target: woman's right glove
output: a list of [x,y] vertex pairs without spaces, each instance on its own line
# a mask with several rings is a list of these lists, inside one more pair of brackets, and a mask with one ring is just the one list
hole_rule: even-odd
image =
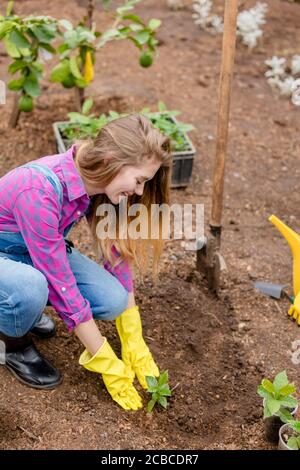
[[136,410],[143,407],[141,398],[132,383],[133,379],[129,369],[115,354],[108,342],[106,338],[104,338],[104,343],[93,357],[86,349],[79,357],[79,364],[91,371],[101,373],[103,378],[104,383],[113,400],[117,402],[120,406],[126,410]]

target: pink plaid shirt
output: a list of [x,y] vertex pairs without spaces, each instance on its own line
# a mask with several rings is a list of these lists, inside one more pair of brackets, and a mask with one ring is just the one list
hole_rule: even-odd
[[[42,272],[48,281],[49,295],[49,300],[70,331],[79,323],[88,321],[92,318],[92,314],[89,301],[81,295],[68,261],[63,233],[65,228],[71,223],[80,220],[87,212],[91,200],[85,190],[84,184],[73,161],[75,144],[65,153],[52,155],[43,157],[33,162],[48,166],[58,177],[63,188],[63,198],[62,209],[60,209],[59,200],[54,188],[44,175],[32,168],[24,168],[18,167],[10,171],[0,179],[0,231],[20,232],[25,242],[35,268]],[[123,262],[113,270],[107,261],[104,266],[110,272],[115,275],[128,291],[133,291],[132,278],[128,264]]]

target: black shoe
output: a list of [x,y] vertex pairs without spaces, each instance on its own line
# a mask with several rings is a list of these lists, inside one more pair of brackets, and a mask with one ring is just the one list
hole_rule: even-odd
[[43,339],[45,338],[49,338],[55,335],[56,331],[56,329],[55,322],[49,317],[45,314],[43,313],[41,318],[31,331],[31,333],[38,337]]
[[5,360],[4,364],[13,374],[22,383],[34,388],[41,389],[52,389],[61,383],[62,379],[60,372],[51,365],[49,361],[38,352],[29,334],[19,338],[9,337],[0,332],[0,346],[5,344]]

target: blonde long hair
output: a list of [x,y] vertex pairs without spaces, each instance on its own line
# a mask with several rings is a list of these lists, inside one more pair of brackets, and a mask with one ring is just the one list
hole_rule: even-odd
[[[152,204],[169,204],[169,193],[172,163],[172,152],[170,138],[164,135],[156,129],[148,118],[141,114],[133,113],[110,122],[101,128],[97,136],[93,139],[76,142],[76,164],[82,177],[92,184],[103,188],[110,183],[125,165],[138,165],[153,160],[161,163],[160,167],[153,178],[145,183],[143,195],[139,196],[135,194],[128,197],[127,206],[139,203],[150,209]],[[158,269],[158,262],[163,249],[162,222],[161,213],[156,221],[151,219],[151,211],[147,210],[148,239],[120,239],[117,234],[115,241],[110,238],[101,239],[97,237],[96,228],[98,223],[101,219],[96,213],[98,206],[105,203],[111,203],[105,194],[99,194],[92,197],[89,217],[93,248],[96,255],[108,260],[114,265],[123,260],[137,267],[144,273],[149,266],[152,258],[152,272],[156,280]],[[113,254],[112,250],[113,244],[121,256],[117,259]],[[119,217],[118,206],[116,206],[117,228],[119,225]],[[150,233],[158,233],[158,238],[152,239]],[[127,224],[131,222],[131,217],[127,216]]]

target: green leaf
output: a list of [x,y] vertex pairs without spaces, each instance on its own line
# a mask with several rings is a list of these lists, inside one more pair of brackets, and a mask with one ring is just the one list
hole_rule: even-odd
[[290,412],[286,409],[281,407],[279,411],[277,412],[277,416],[280,418],[283,423],[287,423],[294,419]]
[[163,101],[158,101],[158,108],[159,112],[163,112],[166,111],[167,108],[166,107],[165,103],[161,102]]
[[11,31],[9,38],[11,42],[13,42],[17,48],[30,48],[31,46],[30,42],[29,42],[23,34],[18,31],[19,30],[13,29],[15,30]]
[[291,426],[296,432],[300,434],[300,421],[294,420],[295,421],[291,422]]
[[70,74],[70,67],[69,60],[65,59],[67,60],[64,60],[54,67],[52,71],[50,76],[50,80],[53,82],[61,82],[66,79]]
[[84,79],[84,78],[79,79],[75,78],[75,82],[76,86],[80,88],[84,88],[88,86],[88,84]]
[[9,1],[7,6],[6,9],[6,15],[9,16],[12,14],[14,4],[14,0],[10,0],[12,1]]
[[266,406],[272,415],[273,415],[279,411],[281,404],[279,400],[276,400],[270,396],[266,398]]
[[21,57],[21,53],[13,42],[12,43],[7,35],[4,39],[5,46],[8,54],[12,57],[15,58],[19,58]]
[[11,63],[8,69],[9,73],[13,74],[17,72],[19,70],[26,68],[28,65],[28,63],[23,60],[17,59],[19,60],[15,60],[12,64]]
[[162,395],[167,396],[171,396],[171,394],[172,394],[170,389],[168,385],[161,385],[163,386],[159,387],[159,393]]
[[119,15],[123,15],[125,12],[133,9],[135,4],[139,3],[142,0],[132,0],[128,1],[122,6],[116,9],[116,11]]
[[288,380],[287,375],[285,370],[282,371],[276,375],[276,376],[273,383],[276,391],[277,391],[281,388],[289,383]]
[[158,384],[159,386],[167,384],[169,378],[168,377],[168,370],[167,370],[163,372],[160,376],[158,380]]
[[42,49],[43,49],[52,54],[55,54],[56,53],[56,49],[52,46],[49,44],[44,43],[40,43],[39,48]]
[[86,115],[91,109],[93,105],[93,100],[92,98],[88,98],[88,99],[84,101],[82,108],[82,113]]
[[74,122],[81,124],[90,124],[90,117],[86,116],[83,115],[77,112],[69,112],[68,115],[69,119],[73,121]]
[[41,92],[40,87],[38,81],[30,79],[26,79],[24,83],[24,89],[28,95],[32,97],[36,97],[40,95]]
[[277,393],[282,396],[288,396],[292,394],[296,391],[296,387],[292,384],[288,384],[279,389]]
[[7,34],[11,31],[12,28],[14,23],[10,21],[4,21],[0,23],[0,39],[1,39]]
[[158,400],[159,404],[165,408],[167,408],[168,405],[167,400],[165,397],[161,396]]
[[10,80],[8,83],[8,87],[10,90],[17,91],[22,89],[23,87],[24,81],[24,77],[21,77],[21,78],[13,80]]
[[150,35],[148,31],[144,30],[145,31],[140,31],[135,34],[135,38],[138,42],[138,43],[142,45],[146,44],[150,37]]
[[288,396],[290,397],[286,397],[280,398],[280,399],[282,406],[288,408],[292,409],[296,408],[296,407],[298,403],[297,399],[293,398],[295,397]]
[[293,450],[298,450],[299,448],[298,443],[298,439],[295,437],[290,437],[288,440],[287,444],[289,448],[291,448]]
[[267,379],[263,379],[262,382],[262,387],[270,393],[272,394],[275,393],[275,388],[273,384]]
[[153,31],[157,29],[161,24],[162,23],[161,20],[157,19],[151,19],[148,24],[148,28]]
[[39,42],[45,43],[49,43],[54,37],[54,35],[51,30],[47,29],[47,26],[45,25],[38,26],[36,25],[31,27],[31,30]]
[[[118,29],[120,30],[118,31],[122,32],[124,37],[126,37],[127,34],[127,33],[132,32],[136,32],[144,30],[144,26],[136,24],[130,24],[129,27],[125,28]],[[126,34],[124,34],[125,32]]]
[[147,411],[150,412],[152,411],[154,406],[156,402],[157,401],[152,398],[148,403],[147,406]]
[[69,49],[68,45],[64,43],[62,45],[61,43],[58,47],[58,49],[57,49],[60,54],[61,54],[67,50]]
[[59,25],[63,26],[65,29],[70,31],[73,30],[73,26],[71,22],[65,19],[61,19],[63,20],[59,20]]
[[80,72],[77,61],[77,57],[73,56],[72,58],[71,56],[69,63],[70,61],[70,68],[71,72],[75,78],[79,79],[83,79],[83,77],[81,73]]
[[29,48],[19,48],[19,52],[20,52],[22,56],[27,57],[31,56],[32,52],[33,51]]
[[123,20],[130,20],[134,22],[143,26],[145,26],[144,22],[141,19],[138,15],[130,14],[129,15],[125,15],[123,16]]
[[265,419],[272,416],[272,414],[268,407],[267,408],[267,404],[265,402],[264,409],[263,418]]
[[120,34],[118,30],[114,29],[111,28],[104,32],[101,37],[100,40],[97,45],[98,48],[103,47],[105,44],[107,42],[120,37]]
[[155,377],[149,376],[147,376],[145,377],[148,387],[156,388],[158,385],[157,379]]

